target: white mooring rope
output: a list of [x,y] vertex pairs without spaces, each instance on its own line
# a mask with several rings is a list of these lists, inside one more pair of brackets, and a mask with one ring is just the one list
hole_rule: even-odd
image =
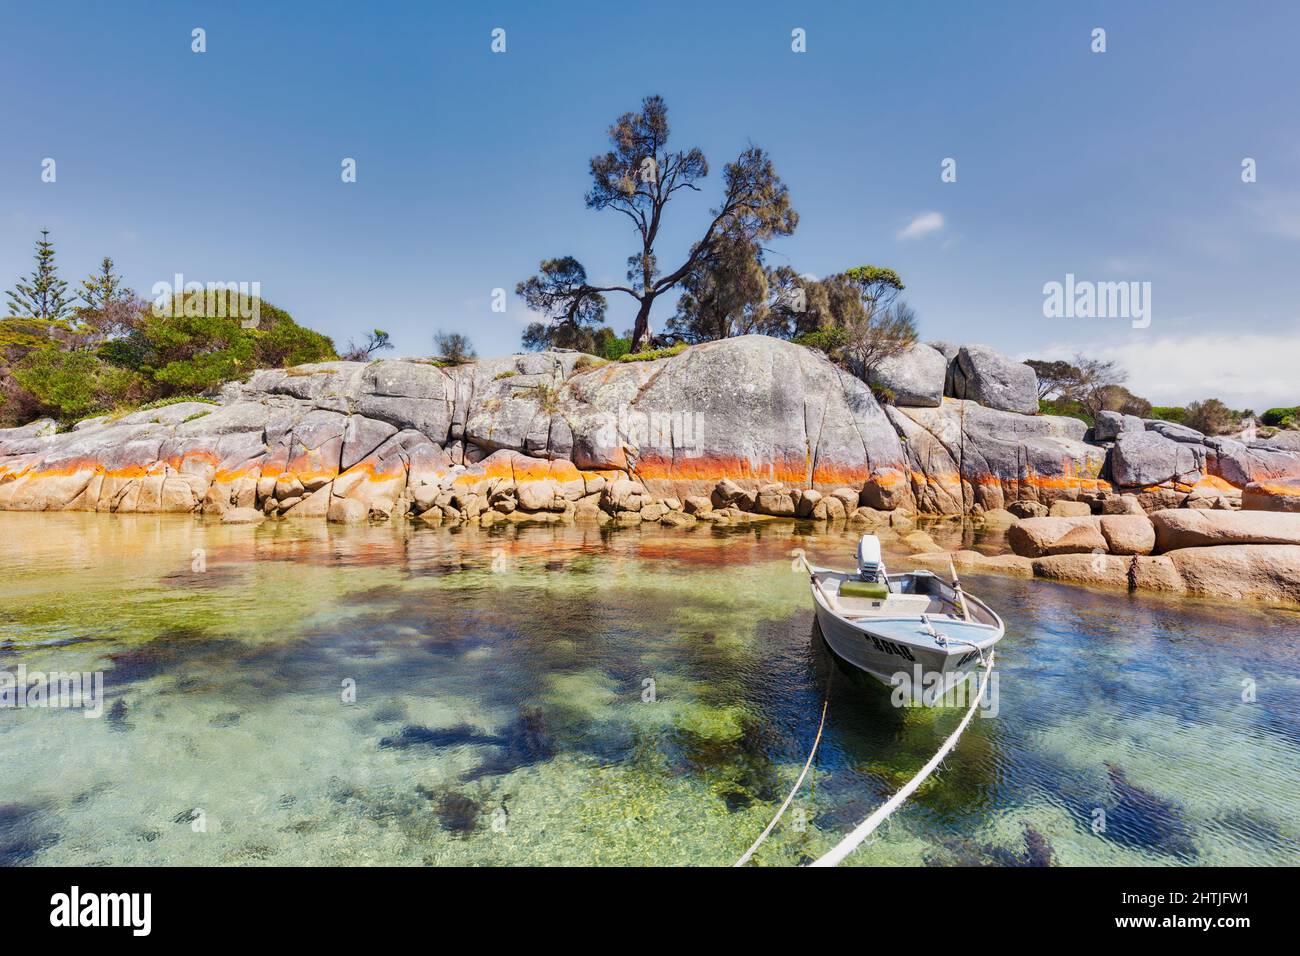
[[813,746],[803,769],[789,794],[772,820],[750,847],[733,866],[738,867],[744,866],[750,859],[754,853],[770,834],[794,798],[801,786],[811,766],[823,732],[829,701],[829,694],[824,701],[821,720]]
[[[865,820],[830,851],[809,865],[815,867],[836,866],[846,858],[916,791],[956,745],[984,697],[995,660],[995,651],[990,649],[987,661],[977,645],[971,644],[979,653],[983,674],[977,695],[958,726],[936,753],[907,784]],[[817,735],[802,772],[788,795],[772,820],[751,846],[733,866],[744,866],[773,830],[799,790],[811,766],[822,737],[829,701],[828,687]],[[814,586],[821,590],[813,570],[801,552],[798,557],[809,574]],[[948,639],[955,643],[969,644],[967,641]],[[822,593],[830,607],[829,596]]]
[[874,812],[829,852],[809,865],[816,867],[836,866],[846,858],[921,785],[954,747],[973,717],[984,696],[993,665],[995,654],[991,649],[976,698],[957,727],[945,741],[939,750],[904,787]]

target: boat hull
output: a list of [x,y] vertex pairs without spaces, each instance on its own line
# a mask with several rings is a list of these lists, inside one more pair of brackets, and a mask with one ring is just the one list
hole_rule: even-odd
[[[823,636],[833,653],[847,663],[887,686],[897,686],[901,680],[926,682],[941,679],[949,687],[980,667],[979,652],[967,645],[957,645],[925,647],[913,642],[897,640],[898,629],[912,623],[893,620],[878,622],[889,627],[872,628],[870,624],[853,625],[843,620],[819,602],[815,604],[817,619]],[[976,643],[991,645],[997,640],[986,633],[978,636]]]

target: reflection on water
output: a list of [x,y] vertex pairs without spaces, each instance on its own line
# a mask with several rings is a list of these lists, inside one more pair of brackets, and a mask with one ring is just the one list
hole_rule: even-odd
[[[816,634],[805,579],[790,568],[795,547],[820,564],[850,565],[853,536],[784,523],[691,532],[554,526],[496,528],[338,527],[312,522],[228,527],[182,517],[0,514],[0,670],[105,671],[105,716],[94,721],[73,710],[0,710],[0,864],[609,863],[728,864],[741,854],[770,818],[802,766],[829,686],[830,712],[815,771],[789,815],[755,857],[756,864],[795,864],[824,852],[928,759],[960,715],[956,710],[893,709],[887,692],[839,669]],[[1287,612],[1133,597],[1000,577],[969,575],[967,585],[1005,615],[997,717],[975,720],[942,771],[849,862],[864,864],[1294,864],[1300,803],[1294,784],[1300,750],[1300,616]],[[941,542],[998,551],[1002,540],[953,524],[931,530]]]

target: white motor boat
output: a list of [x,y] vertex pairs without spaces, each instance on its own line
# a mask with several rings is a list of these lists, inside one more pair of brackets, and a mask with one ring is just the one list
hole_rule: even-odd
[[865,534],[858,545],[856,572],[842,572],[805,564],[809,572],[817,619],[825,640],[837,656],[885,684],[898,685],[902,673],[914,685],[919,681],[929,686],[953,687],[979,667],[1006,631],[1002,620],[987,604],[964,592],[954,570],[951,584],[926,569],[892,575],[885,570],[878,537]]

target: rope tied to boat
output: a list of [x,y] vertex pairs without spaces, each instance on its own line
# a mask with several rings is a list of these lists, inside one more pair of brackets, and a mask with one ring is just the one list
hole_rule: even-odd
[[823,733],[829,701],[829,689],[824,699],[821,720],[813,745],[803,769],[787,797],[773,818],[755,841],[733,866],[738,867],[744,866],[752,857],[754,853],[767,838],[790,805],[801,786],[811,766]]
[[907,800],[933,772],[956,745],[961,736],[973,718],[984,697],[993,667],[996,651],[990,650],[987,662],[981,660],[982,676],[978,693],[958,726],[935,754],[907,784],[866,819],[830,851],[809,865],[813,867],[836,866],[848,856]]

